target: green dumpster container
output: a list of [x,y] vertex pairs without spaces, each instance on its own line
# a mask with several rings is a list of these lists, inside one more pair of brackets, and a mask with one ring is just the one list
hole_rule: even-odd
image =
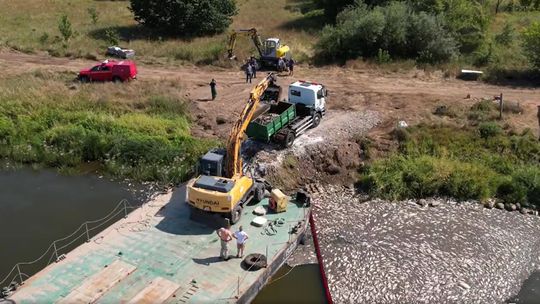
[[[287,102],[280,102],[274,105],[271,105],[269,111],[262,115],[251,121],[246,131],[247,137],[266,142],[270,141],[273,135],[286,126],[296,117],[296,110],[295,105]],[[268,114],[277,114],[277,116],[269,121],[263,117],[270,115]]]

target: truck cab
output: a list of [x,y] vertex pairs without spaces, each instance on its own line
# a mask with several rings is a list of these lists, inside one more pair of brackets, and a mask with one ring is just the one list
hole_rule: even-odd
[[289,85],[288,96],[288,102],[297,105],[302,105],[309,109],[314,113],[319,113],[321,116],[325,114],[325,110],[326,98],[328,94],[327,90],[324,85],[317,83],[300,80],[293,83]]

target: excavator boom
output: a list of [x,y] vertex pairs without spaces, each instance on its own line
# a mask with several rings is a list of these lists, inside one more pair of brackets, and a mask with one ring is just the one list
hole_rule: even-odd
[[242,170],[242,158],[240,154],[241,145],[244,137],[244,134],[257,108],[261,98],[268,87],[274,83],[277,79],[275,73],[270,73],[258,84],[255,87],[250,93],[250,97],[239,118],[235,123],[231,131],[227,145],[227,155],[225,163],[225,175],[233,179],[237,179],[243,175]]
[[258,52],[261,57],[263,56],[262,45],[261,39],[255,28],[251,28],[253,29],[247,29],[235,30],[231,33],[229,37],[228,50],[228,57],[229,59],[233,59],[237,56],[234,55],[234,51],[238,34],[244,35],[250,37],[253,42]]

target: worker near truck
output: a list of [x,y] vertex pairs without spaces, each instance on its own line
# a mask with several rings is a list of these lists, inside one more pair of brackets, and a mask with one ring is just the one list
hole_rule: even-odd
[[248,61],[246,65],[246,71],[245,69],[246,77],[246,83],[251,83],[251,82],[253,75],[253,68],[250,62]]
[[294,72],[294,67],[295,63],[293,59],[292,58],[288,61],[289,75],[289,76],[293,76]]
[[280,57],[278,60],[278,71],[281,72],[285,71],[286,67],[286,64],[283,57]]
[[235,232],[233,236],[237,241],[237,257],[239,258],[243,257],[244,250],[245,248],[245,244],[246,242],[249,238],[248,234],[244,231],[242,226],[240,226],[238,231]]
[[220,259],[227,260],[229,259],[228,250],[228,243],[233,239],[233,235],[231,231],[230,230],[230,224],[227,224],[226,227],[223,227],[217,230],[216,232],[221,241]]
[[257,66],[257,62],[254,56],[251,56],[249,62],[251,65],[253,70],[252,72],[253,78],[257,78],[256,76]]
[[216,90],[217,82],[214,80],[216,79],[212,79],[210,83],[209,83],[211,91],[212,100],[216,100],[215,99],[217,95],[217,91]]

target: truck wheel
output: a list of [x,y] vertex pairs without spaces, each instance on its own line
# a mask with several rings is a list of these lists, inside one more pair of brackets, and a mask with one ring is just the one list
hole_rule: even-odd
[[316,113],[313,118],[313,123],[312,128],[315,128],[319,125],[321,121],[321,115],[320,113]]
[[88,83],[90,81],[88,77],[87,76],[84,76],[80,77],[80,82],[84,83]]
[[231,211],[231,224],[235,224],[240,220],[241,216],[242,208],[240,207],[238,207],[234,209],[232,213]]
[[116,76],[114,77],[113,78],[113,82],[116,83],[121,83],[122,81],[122,79],[120,77]]
[[283,144],[285,148],[290,148],[293,144],[295,139],[295,135],[293,131],[289,131],[286,135],[284,139],[284,140]]

